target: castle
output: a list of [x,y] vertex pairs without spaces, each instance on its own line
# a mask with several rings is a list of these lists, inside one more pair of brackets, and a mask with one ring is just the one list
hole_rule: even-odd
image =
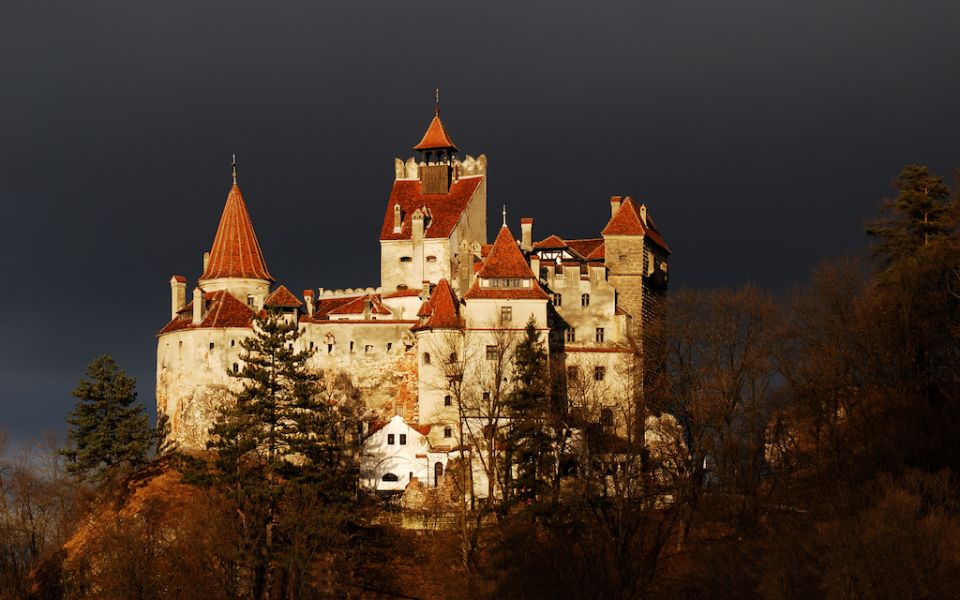
[[[401,489],[414,479],[438,485],[448,458],[463,440],[464,421],[472,418],[464,405],[479,406],[493,395],[505,394],[510,373],[509,346],[532,318],[549,350],[551,367],[561,377],[570,414],[581,421],[597,423],[611,432],[625,432],[638,417],[637,398],[644,384],[643,345],[648,329],[660,320],[667,283],[667,247],[646,207],[629,197],[610,197],[608,223],[594,239],[568,239],[553,234],[534,242],[533,218],[521,218],[519,241],[507,226],[505,213],[491,245],[487,237],[487,157],[460,156],[442,121],[438,107],[412,158],[395,160],[395,178],[380,229],[380,286],[345,290],[307,289],[299,299],[270,275],[235,173],[210,251],[204,254],[203,271],[188,298],[186,277],[172,276],[170,321],[157,334],[157,410],[169,419],[170,437],[184,451],[203,449],[219,406],[230,399],[240,383],[228,373],[240,371],[241,339],[252,334],[252,316],[264,307],[287,313],[301,324],[301,345],[315,351],[307,366],[329,375],[346,375],[363,396],[367,426],[361,477],[367,489]],[[451,367],[458,368],[463,388],[451,392]]]

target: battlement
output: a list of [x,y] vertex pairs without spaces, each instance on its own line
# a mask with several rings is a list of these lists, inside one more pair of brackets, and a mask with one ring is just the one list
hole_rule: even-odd
[[[468,154],[463,160],[455,159],[452,164],[454,180],[464,177],[482,175],[487,175],[487,158],[484,153],[477,157]],[[405,160],[395,157],[395,180],[418,180],[420,176],[420,167],[442,164],[435,161],[418,161],[413,156]]]
[[371,287],[361,288],[351,288],[330,290],[323,288],[318,288],[318,298],[335,298],[348,297],[362,295],[374,295],[381,294],[383,288],[379,287]]

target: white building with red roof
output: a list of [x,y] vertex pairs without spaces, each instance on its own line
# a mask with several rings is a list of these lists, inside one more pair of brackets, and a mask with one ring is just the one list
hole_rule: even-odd
[[[617,432],[635,421],[637,381],[646,377],[644,339],[661,317],[669,251],[645,206],[628,197],[612,197],[609,222],[596,238],[572,239],[551,235],[534,242],[532,217],[521,219],[519,242],[504,220],[492,244],[487,244],[487,157],[460,156],[437,110],[411,159],[395,159],[395,176],[380,229],[381,282],[377,287],[305,290],[301,300],[271,277],[235,172],[209,253],[204,253],[203,267],[187,303],[187,277],[171,277],[171,319],[158,333],[157,411],[169,417],[172,438],[183,450],[203,450],[218,407],[231,400],[240,383],[229,374],[242,368],[240,340],[252,334],[251,323],[256,310],[279,310],[301,323],[303,348],[315,352],[308,364],[330,381],[349,381],[365,401],[367,421],[387,425],[386,429],[368,428],[367,480],[390,473],[390,482],[364,481],[368,489],[395,489],[412,475],[423,483],[434,481],[439,456],[478,448],[478,441],[464,438],[467,396],[476,399],[509,393],[512,349],[531,320],[540,332],[572,417]],[[408,448],[389,448],[387,436],[404,429]],[[452,374],[468,384],[452,391]],[[498,370],[489,367],[494,360],[504,361]]]

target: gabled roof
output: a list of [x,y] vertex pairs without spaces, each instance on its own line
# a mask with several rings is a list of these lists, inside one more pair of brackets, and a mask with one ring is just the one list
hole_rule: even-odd
[[271,293],[264,301],[264,306],[283,308],[298,308],[302,306],[302,302],[297,299],[285,286],[281,285]]
[[266,267],[263,255],[244,201],[238,186],[234,183],[228,194],[207,264],[199,280],[207,280],[221,278],[241,278],[273,280]]
[[586,259],[589,259],[591,254],[602,248],[604,243],[602,238],[592,238],[588,239],[574,239],[566,240],[569,249],[573,251],[576,254]]
[[438,112],[431,121],[422,139],[413,149],[419,151],[441,149],[458,150],[447,133]]
[[626,197],[616,212],[601,233],[605,236],[610,235],[645,235],[654,243],[669,254],[670,250],[656,228],[648,211],[646,224],[640,216],[640,210],[635,201],[630,197]]
[[422,306],[418,316],[427,317],[425,321],[411,329],[413,330],[426,329],[458,329],[463,327],[463,322],[459,315],[459,303],[451,287],[446,279],[441,279],[435,287],[429,300]]
[[508,228],[504,225],[500,230],[489,255],[485,258],[483,266],[477,274],[478,278],[530,278],[534,276],[515,239]]
[[370,299],[370,306],[371,314],[384,315],[391,315],[390,310],[383,306],[378,295],[365,295],[351,298],[346,302],[328,311],[326,315],[337,315],[364,314],[366,307],[366,301]]
[[[467,207],[468,202],[483,181],[483,176],[461,177],[452,183],[448,194],[423,194],[420,180],[398,180],[394,182],[384,218],[380,236],[380,240],[408,240],[412,238],[412,215],[418,209],[427,208],[432,218],[425,225],[424,238],[445,238],[450,236]],[[394,231],[394,207],[398,203],[401,210],[401,227],[399,231]]]
[[533,244],[533,249],[561,249],[567,247],[567,243],[557,235],[554,234],[540,241]]
[[188,303],[159,333],[160,334],[187,328],[250,327],[254,316],[254,310],[225,290],[205,293],[204,298],[207,310],[200,325],[193,325],[192,321],[193,309],[193,302]]

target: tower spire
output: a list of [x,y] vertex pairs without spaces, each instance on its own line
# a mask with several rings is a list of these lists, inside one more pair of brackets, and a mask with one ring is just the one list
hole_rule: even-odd
[[435,91],[435,115],[439,117],[440,111],[439,90],[438,86]]
[[507,228],[506,215],[506,207],[504,203],[502,213],[503,218],[503,222],[502,226]]
[[232,156],[231,168],[232,166],[232,176],[233,184],[237,186],[237,163],[236,156],[234,153]]

